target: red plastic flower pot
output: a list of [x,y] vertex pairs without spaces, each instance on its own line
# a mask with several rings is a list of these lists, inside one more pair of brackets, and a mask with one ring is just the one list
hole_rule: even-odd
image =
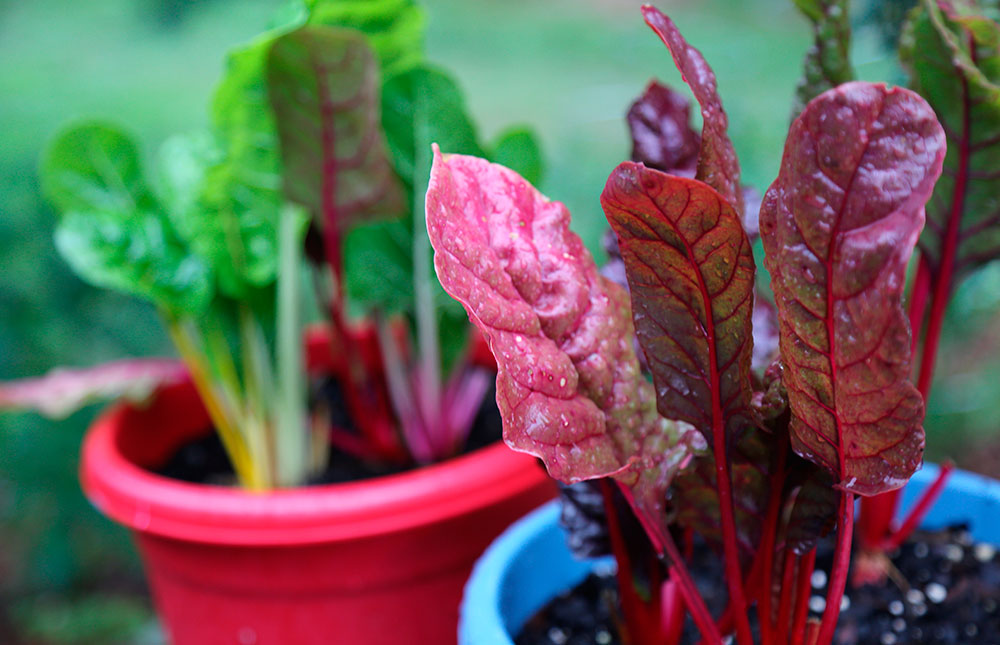
[[90,430],[82,447],[81,482],[86,495],[101,512],[134,530],[157,609],[174,645],[301,645],[337,643],[438,645],[455,642],[461,589],[478,555],[509,523],[554,495],[553,485],[534,460],[499,443],[438,465],[371,480],[255,494],[234,488],[184,483],[151,473],[181,445],[211,426],[194,388],[184,383],[166,388],[144,409],[120,404],[99,418]]

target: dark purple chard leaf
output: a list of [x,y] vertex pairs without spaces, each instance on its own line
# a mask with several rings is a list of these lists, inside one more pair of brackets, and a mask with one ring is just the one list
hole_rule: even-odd
[[[776,359],[765,370],[760,388],[754,391],[751,401],[751,405],[760,423],[766,428],[773,429],[772,423],[788,411],[788,396],[781,377],[784,368],[780,359]],[[787,419],[783,422],[787,425]]]
[[788,518],[785,536],[786,545],[798,554],[803,555],[815,547],[818,540],[827,535],[835,526],[840,499],[840,493],[834,486],[835,482],[829,472],[805,461],[799,461],[790,467],[789,479],[793,481],[793,488],[787,502],[784,516]]
[[618,237],[628,276],[638,338],[653,375],[659,410],[663,417],[687,422],[704,434],[711,444],[714,432],[735,432],[746,420],[751,392],[750,373],[752,347],[751,322],[755,268],[751,248],[736,212],[719,193],[701,182],[669,175],[632,162],[623,162],[612,173],[600,198],[609,222]]
[[171,359],[146,358],[116,361],[88,368],[73,369],[63,368],[54,369],[43,377],[4,382],[0,382],[0,409],[34,410],[51,418],[61,419],[90,403],[122,398],[134,401],[145,400],[158,386],[181,381],[187,377],[187,370],[182,362]]
[[923,223],[923,207],[939,174],[944,154],[944,134],[927,102],[911,91],[855,81],[823,94],[811,102],[791,126],[779,176],[766,193],[759,222],[779,314],[780,346],[792,418],[790,429],[793,448],[799,455],[827,469],[843,490],[871,496],[901,486],[920,464],[924,443],[922,398],[910,382],[910,329],[901,305],[906,266]]
[[686,177],[694,177],[700,148],[700,137],[690,125],[690,103],[686,97],[653,79],[647,86],[642,96],[632,103],[626,117],[632,141],[631,161],[640,162],[651,168]]
[[363,34],[351,30],[320,26],[306,26],[279,37],[274,42],[267,56],[267,77],[269,97],[275,117],[285,169],[283,174],[286,197],[310,209],[314,216],[321,217],[323,226],[341,230],[349,224],[369,216],[382,215],[395,216],[406,212],[404,193],[389,160],[380,124],[378,66],[374,55]]
[[805,56],[803,76],[797,88],[793,116],[797,116],[808,102],[823,92],[854,79],[854,72],[850,63],[849,51],[851,33],[848,0],[795,0],[796,5],[812,24],[814,43]]
[[573,554],[579,558],[594,558],[611,554],[611,547],[604,499],[599,481],[588,480],[569,485],[559,483],[560,499],[560,525],[566,534],[567,544]]
[[738,214],[743,214],[743,196],[741,187],[739,162],[727,132],[728,120],[717,91],[716,76],[699,51],[688,44],[670,18],[652,6],[644,5],[642,11],[646,22],[658,35],[670,50],[676,65],[700,105],[703,122],[696,177],[718,191],[736,210]]
[[[730,463],[733,485],[733,501],[737,540],[742,557],[753,556],[759,543],[768,500],[771,462],[770,456],[775,449],[773,435],[750,426],[734,444],[730,452]],[[694,459],[694,463],[678,474],[668,494],[668,505],[675,514],[678,525],[694,530],[718,550],[722,551],[722,536],[719,501],[716,484],[716,468],[713,454],[708,454]]]
[[937,280],[945,280],[949,292],[966,275],[983,264],[1000,256],[1000,140],[1000,23],[981,15],[959,15],[943,4],[939,7],[929,3],[915,10],[905,28],[900,47],[901,57],[910,74],[912,87],[930,103],[944,127],[949,139],[943,174],[927,207],[927,223],[920,240],[920,248]]
[[772,364],[778,354],[779,343],[777,310],[771,302],[757,294],[754,302],[752,316],[753,347],[752,352],[752,367],[754,371],[762,373]]
[[636,497],[651,513],[660,513],[668,479],[688,454],[689,434],[656,415],[653,387],[642,376],[633,346],[634,335],[626,291],[602,277],[580,239],[569,230],[569,213],[561,203],[551,202],[513,171],[477,158],[458,155],[443,156],[436,150],[426,202],[427,223],[438,276],[446,291],[465,306],[470,318],[484,333],[498,362],[497,401],[503,420],[505,441],[514,449],[541,457],[552,476],[567,483],[616,474],[635,489]]

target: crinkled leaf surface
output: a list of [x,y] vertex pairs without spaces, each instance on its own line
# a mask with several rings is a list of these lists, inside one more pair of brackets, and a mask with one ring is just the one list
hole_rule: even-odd
[[849,53],[851,32],[848,0],[795,0],[795,4],[810,21],[813,29],[814,41],[805,58],[803,76],[796,90],[796,101],[793,111],[793,116],[797,116],[809,101],[821,93],[854,79],[854,72],[851,65]]
[[799,455],[828,469],[842,489],[870,496],[901,486],[919,465],[923,448],[923,400],[910,382],[910,330],[901,305],[906,265],[923,223],[922,209],[940,172],[944,151],[944,134],[927,102],[908,90],[855,82],[824,93],[811,102],[790,128],[779,176],[766,194],[759,221],[779,317],[781,355],[785,366],[783,378],[793,416],[790,428],[793,448]]
[[162,145],[158,155],[158,173],[160,194],[167,214],[180,236],[196,255],[213,269],[220,291],[234,298],[247,298],[257,287],[266,287],[274,282],[277,269],[276,194],[269,189],[253,188],[232,180],[228,174],[237,167],[224,162],[220,149],[209,136],[181,136],[171,137]]
[[927,206],[927,223],[920,240],[920,248],[938,279],[950,279],[950,288],[976,267],[1000,256],[1000,91],[1000,23],[980,15],[971,14],[961,15],[945,8],[923,5],[912,14],[902,38],[901,56],[910,73],[912,85],[933,107],[948,136],[948,150],[942,175]]
[[752,347],[751,324],[755,267],[750,244],[735,211],[721,195],[704,183],[663,173],[632,162],[623,162],[612,172],[600,199],[610,224],[617,234],[628,277],[637,334],[654,379],[660,413],[666,418],[686,421],[702,432],[711,443],[714,432],[735,432],[745,420],[751,394],[750,377]]
[[646,21],[670,50],[676,65],[700,105],[703,122],[701,137],[701,147],[698,158],[696,178],[703,181],[716,190],[742,215],[743,209],[743,197],[740,182],[740,171],[738,159],[728,134],[728,120],[717,91],[717,85],[714,73],[698,50],[687,43],[672,20],[654,7],[647,5],[641,8]]
[[690,124],[690,104],[686,97],[653,79],[645,89],[642,95],[631,104],[626,117],[632,143],[631,160],[642,163],[651,168],[686,177],[694,177],[700,146],[700,137]]
[[146,184],[136,146],[127,135],[112,126],[99,123],[85,123],[73,127],[60,134],[46,151],[41,164],[41,179],[46,195],[60,211],[60,221],[55,234],[56,246],[63,257],[80,276],[94,285],[116,289],[146,298],[169,311],[195,313],[204,310],[212,296],[211,269],[183,243]]
[[[627,296],[621,288],[602,278],[580,239],[569,230],[569,213],[561,203],[549,201],[516,173],[480,158],[436,154],[427,197],[427,222],[438,275],[446,290],[464,305],[472,321],[484,331],[498,364],[497,401],[503,418],[505,439],[511,447],[543,458],[551,475],[568,483],[616,473],[636,490],[636,500],[652,513],[660,514],[667,481],[686,456],[689,434],[656,415],[653,390],[641,374],[633,346],[634,335]],[[637,469],[622,472],[638,461]]]
[[323,226],[342,229],[352,222],[375,215],[397,215],[404,210],[404,194],[388,158],[380,124],[377,62],[363,35],[353,30],[308,26],[276,38],[268,54],[266,73],[270,100],[275,115],[284,167],[284,189],[287,196],[323,219]]
[[43,377],[0,383],[0,409],[7,408],[23,410],[35,410],[51,418],[63,418],[90,403],[112,399],[125,398],[135,401],[144,400],[157,386],[180,381],[187,377],[187,369],[178,360],[149,358],[118,361],[81,369],[58,368],[51,371]]
[[233,297],[242,298],[251,288],[272,283],[275,279],[277,248],[277,224],[282,201],[281,190],[282,171],[275,128],[263,75],[264,61],[274,35],[269,32],[246,46],[228,53],[224,77],[217,87],[213,98],[212,111],[216,150],[208,155],[183,153],[190,160],[206,162],[205,177],[199,199],[202,212],[192,211],[181,227],[186,237],[201,255],[213,258],[220,268],[218,277],[221,291]]

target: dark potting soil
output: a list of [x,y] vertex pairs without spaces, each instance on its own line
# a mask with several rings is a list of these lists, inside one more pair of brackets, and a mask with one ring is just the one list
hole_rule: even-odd
[[[202,438],[185,444],[162,466],[155,470],[158,474],[183,481],[196,483],[229,485],[235,483],[235,477],[226,453],[216,432],[209,432]],[[412,463],[388,463],[363,460],[331,447],[327,469],[308,482],[313,485],[328,484],[356,481],[408,471],[418,467]],[[495,393],[491,388],[480,407],[461,455],[500,441],[502,432],[502,421],[495,403]],[[356,424],[345,412],[346,406],[342,390],[337,382],[331,379],[325,379],[317,384],[315,395],[324,401],[331,413],[333,424],[350,432],[357,432]]]
[[[896,570],[886,584],[848,588],[834,642],[839,645],[1000,645],[1000,560],[993,545],[974,543],[964,526],[933,532],[918,532],[892,556],[891,561]],[[606,572],[602,575],[592,575],[575,588],[555,599],[527,623],[515,641],[516,645],[622,645],[618,635],[617,582],[613,574]],[[813,594],[810,598],[810,616],[819,617],[824,609],[827,579],[823,572],[829,564],[832,544],[820,544],[817,559],[817,570],[812,579]],[[717,571],[709,573],[696,562],[690,568],[701,591],[719,579]],[[682,642],[686,645],[696,643],[699,637],[689,617]],[[717,615],[722,598],[707,596],[708,607]]]

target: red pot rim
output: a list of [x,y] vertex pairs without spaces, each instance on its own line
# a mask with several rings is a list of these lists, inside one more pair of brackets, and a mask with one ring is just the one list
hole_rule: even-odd
[[255,493],[236,488],[186,483],[158,475],[130,462],[118,448],[118,436],[130,429],[126,420],[130,409],[121,403],[101,415],[90,428],[84,441],[80,470],[81,486],[93,505],[109,517],[137,531],[169,538],[214,544],[272,546],[351,540],[403,531],[449,519],[489,505],[534,486],[547,477],[529,455],[516,453],[501,442],[439,464],[399,474],[355,482]]

